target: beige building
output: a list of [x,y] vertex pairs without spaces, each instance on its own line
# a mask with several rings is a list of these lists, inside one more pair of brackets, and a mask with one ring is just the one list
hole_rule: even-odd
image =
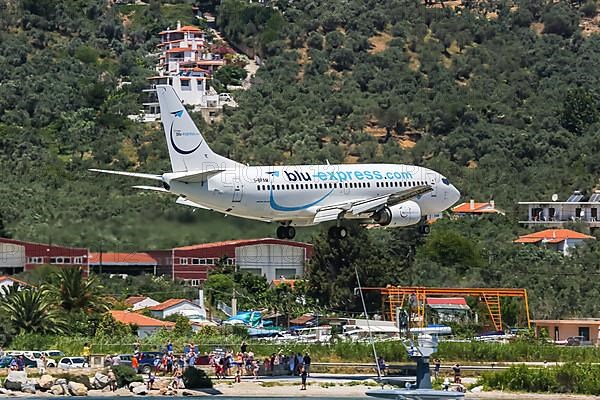
[[542,329],[546,329],[551,339],[556,342],[570,344],[575,344],[572,338],[569,342],[569,338],[581,337],[581,341],[586,342],[591,342],[596,345],[600,345],[600,319],[569,319],[565,320],[536,320],[532,321],[535,325],[536,332],[538,332]]

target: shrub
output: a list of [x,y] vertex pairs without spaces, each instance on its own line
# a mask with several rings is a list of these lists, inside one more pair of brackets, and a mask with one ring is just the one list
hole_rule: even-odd
[[183,381],[186,388],[194,389],[203,388],[212,388],[213,384],[211,380],[204,371],[199,369],[193,368],[188,368],[183,374]]
[[592,18],[596,16],[597,14],[597,10],[598,6],[595,0],[590,0],[584,4],[580,7],[580,11],[585,17]]
[[123,387],[128,386],[132,382],[143,382],[143,378],[139,375],[137,373],[132,367],[125,365],[112,366],[112,371],[114,372],[117,382],[118,387]]

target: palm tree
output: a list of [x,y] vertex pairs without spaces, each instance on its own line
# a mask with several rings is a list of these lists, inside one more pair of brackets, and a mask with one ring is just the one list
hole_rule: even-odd
[[88,314],[95,312],[103,312],[108,309],[106,300],[100,294],[102,287],[96,277],[83,277],[80,268],[61,268],[54,272],[49,288],[57,295],[60,307],[67,311],[82,311]]
[[20,331],[38,333],[59,333],[63,332],[66,326],[64,318],[53,302],[47,290],[35,288],[26,288],[19,291],[15,291],[5,296],[3,303],[0,304],[0,310],[8,319],[16,331]]

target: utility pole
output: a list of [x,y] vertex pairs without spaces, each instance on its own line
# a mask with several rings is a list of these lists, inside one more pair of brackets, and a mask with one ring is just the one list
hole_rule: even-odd
[[232,292],[232,298],[231,302],[232,312],[232,316],[238,315],[237,314],[237,303],[236,292],[235,287]]

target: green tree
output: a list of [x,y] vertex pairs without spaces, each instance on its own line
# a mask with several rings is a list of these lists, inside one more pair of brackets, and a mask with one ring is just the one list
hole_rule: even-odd
[[73,311],[82,311],[88,314],[95,312],[104,312],[108,307],[107,302],[100,295],[102,288],[99,284],[98,279],[94,276],[88,277],[84,277],[82,271],[76,267],[66,267],[55,270],[50,288],[58,297],[60,307],[68,312]]
[[105,313],[101,318],[95,333],[95,338],[100,339],[113,339],[117,338],[121,339],[131,337],[137,329],[130,325],[125,324],[115,320],[110,313]]
[[594,94],[587,90],[580,88],[567,91],[563,101],[563,106],[561,114],[561,123],[564,128],[574,133],[582,133],[587,126],[594,123],[598,120],[599,113],[598,108],[598,102]]
[[17,332],[40,333],[63,333],[67,328],[63,314],[55,305],[48,290],[28,287],[10,294],[6,296],[2,304],[0,304],[0,309],[4,315],[8,316],[11,325]]

